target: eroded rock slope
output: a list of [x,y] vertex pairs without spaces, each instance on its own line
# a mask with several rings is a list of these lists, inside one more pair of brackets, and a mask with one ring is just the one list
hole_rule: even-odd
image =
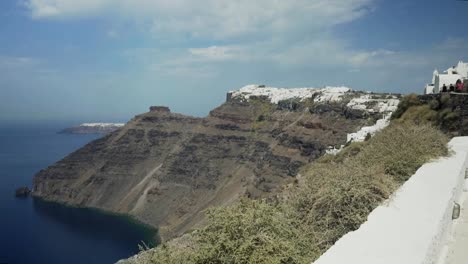
[[88,144],[55,164],[39,172],[34,179],[33,195],[44,199],[79,206],[100,208],[108,211],[131,214],[140,220],[159,228],[161,236],[166,239],[179,235],[196,226],[203,223],[203,210],[211,206],[228,204],[243,196],[258,197],[271,197],[286,185],[295,181],[301,166],[316,159],[331,149],[346,144],[350,134],[375,124],[378,119],[383,120],[398,105],[398,96],[383,94],[368,94],[352,91],[347,88],[301,89],[281,89],[259,86],[247,86],[239,90],[229,93],[227,102],[210,112],[208,117],[198,118],[172,113],[166,107],[152,107],[150,112],[135,117],[122,128]]

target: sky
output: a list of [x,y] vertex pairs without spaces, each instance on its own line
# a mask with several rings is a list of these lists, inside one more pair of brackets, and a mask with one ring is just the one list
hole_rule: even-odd
[[468,31],[466,19],[468,12],[468,1],[442,0],[236,0],[0,0],[0,121],[67,121],[106,122],[127,121],[135,115],[146,112],[150,105],[167,105],[175,112],[197,116],[206,116],[210,110],[223,103],[227,92],[249,84],[264,84],[276,87],[316,87],[345,85],[357,90],[404,93],[421,93],[426,82],[430,82],[434,68],[444,70],[461,60],[468,61]]

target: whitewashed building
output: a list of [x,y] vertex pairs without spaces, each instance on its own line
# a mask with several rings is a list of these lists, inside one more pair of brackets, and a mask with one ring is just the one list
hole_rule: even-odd
[[441,91],[444,84],[449,88],[451,84],[454,85],[456,84],[457,80],[461,80],[468,79],[468,64],[461,61],[459,61],[457,65],[448,69],[442,73],[439,73],[437,69],[433,73],[432,83],[425,86],[425,94],[438,93]]

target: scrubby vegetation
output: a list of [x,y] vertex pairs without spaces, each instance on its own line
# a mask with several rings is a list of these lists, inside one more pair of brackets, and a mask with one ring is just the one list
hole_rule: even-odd
[[243,199],[232,206],[212,209],[207,212],[207,222],[205,227],[195,231],[183,238],[162,245],[156,249],[147,251],[131,261],[137,263],[261,263],[281,264],[294,263],[309,263],[318,257],[343,235],[350,231],[355,230],[365,221],[369,213],[386,199],[422,165],[432,159],[448,154],[447,145],[448,137],[432,126],[433,117],[427,114],[427,109],[413,108],[424,106],[413,102],[410,96],[403,104],[404,111],[396,114],[397,118],[390,126],[364,143],[353,143],[336,156],[326,156],[307,166],[303,170],[297,184],[285,190],[280,197],[272,202]]
[[367,216],[373,209],[390,196],[393,191],[411,176],[419,167],[433,158],[447,154],[446,144],[448,140],[444,134],[427,125],[394,124],[377,135],[368,142],[351,144],[345,151],[334,157],[330,156],[324,158],[305,169],[307,176],[296,193],[289,202],[297,215],[296,218],[304,222],[305,231],[316,237],[315,245],[323,251],[333,244],[339,238],[348,232],[357,229],[365,220]]
[[460,124],[461,112],[460,106],[468,103],[466,98],[459,96],[452,96],[449,94],[420,97],[414,94],[404,97],[397,111],[393,113],[393,118],[398,120],[400,122],[410,122],[418,124],[423,124],[428,123],[453,136],[464,135],[468,135],[468,124]]
[[253,109],[254,118],[254,122],[252,124],[252,132],[255,133],[260,129],[265,126],[265,125],[270,118],[270,115],[274,112],[275,108],[275,105],[265,100],[256,98],[252,98],[249,102]]

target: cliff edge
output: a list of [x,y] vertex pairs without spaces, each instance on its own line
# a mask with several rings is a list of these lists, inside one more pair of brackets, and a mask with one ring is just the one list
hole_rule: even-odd
[[[295,181],[301,167],[329,151],[338,149],[354,138],[350,135],[385,121],[398,104],[399,95],[356,92],[344,87],[283,89],[252,85],[229,93],[226,102],[214,110],[204,119],[173,113],[166,107],[152,107],[150,112],[136,116],[122,128],[88,144],[55,164],[37,173],[34,178],[33,196],[75,206],[92,207],[114,212],[129,214],[142,221],[158,228],[163,239],[175,237],[203,223],[205,209],[212,206],[229,204],[243,196],[272,198],[285,186]],[[368,129],[365,136],[372,134],[374,130]]]

